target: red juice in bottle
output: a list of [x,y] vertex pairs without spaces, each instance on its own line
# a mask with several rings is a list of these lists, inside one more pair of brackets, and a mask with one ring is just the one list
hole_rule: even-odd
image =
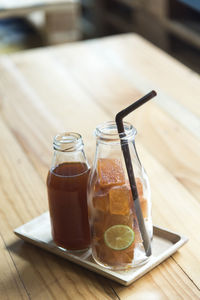
[[[56,244],[61,247],[68,250],[80,250],[87,249],[90,245],[90,232],[88,219],[87,196],[87,185],[89,172],[90,170],[83,152],[83,147],[78,147],[75,144],[74,153],[67,151],[72,149],[69,145],[71,141],[66,143],[66,136],[65,134],[64,144],[66,144],[63,151],[63,143],[61,152],[59,148],[60,146],[55,149],[55,137],[54,142],[54,148],[56,153],[54,155],[53,165],[47,176],[47,186],[49,206],[53,239]],[[79,161],[69,161],[79,158]]]

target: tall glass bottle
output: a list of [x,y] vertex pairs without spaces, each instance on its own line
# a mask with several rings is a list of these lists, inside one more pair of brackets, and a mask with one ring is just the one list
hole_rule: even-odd
[[54,153],[51,168],[49,171],[47,178],[47,185],[50,215],[53,239],[56,244],[61,247],[68,250],[78,250],[87,249],[90,245],[90,234],[88,218],[87,197],[87,186],[89,173],[90,169],[83,149],[83,142],[81,137],[78,133],[66,132],[67,133],[58,134],[54,139],[53,145],[54,149]]
[[[96,127],[96,153],[92,171],[90,175],[88,190],[89,212],[92,237],[92,254],[95,261],[102,266],[112,269],[124,269],[128,267],[137,266],[149,260],[145,253],[136,215],[127,173],[121,148],[120,141],[115,122],[107,122]],[[135,145],[135,140],[136,130],[130,123],[124,123],[126,135],[122,140],[127,142],[129,146],[134,173],[142,211],[147,231],[150,238],[152,237],[151,198],[150,187],[148,178],[145,171],[140,162]]]

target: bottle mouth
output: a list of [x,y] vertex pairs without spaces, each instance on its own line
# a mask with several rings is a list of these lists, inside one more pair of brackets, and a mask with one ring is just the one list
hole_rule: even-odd
[[53,146],[54,150],[56,150],[64,152],[70,152],[80,150],[83,148],[83,141],[81,136],[79,133],[71,132],[64,132],[55,136],[53,142]]
[[123,132],[119,134],[118,132],[116,123],[113,121],[108,121],[97,126],[95,133],[96,138],[102,142],[106,142],[119,143],[120,141],[127,142],[131,141],[134,139],[137,132],[135,128],[129,123],[127,122],[123,122],[124,126],[125,134],[125,136]]

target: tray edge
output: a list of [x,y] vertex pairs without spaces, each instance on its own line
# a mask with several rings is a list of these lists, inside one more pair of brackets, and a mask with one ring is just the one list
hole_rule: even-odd
[[[171,256],[181,247],[186,243],[187,243],[188,239],[186,236],[159,226],[154,225],[153,227],[157,229],[162,232],[169,233],[179,237],[179,240],[173,244],[170,248],[157,257],[158,259],[153,264],[151,260],[143,266],[139,270],[144,269],[134,276],[131,280],[126,280],[119,276],[119,274],[117,278],[114,271],[106,269],[104,270],[99,266],[92,262],[87,261],[86,265],[81,258],[71,255],[71,254],[66,256],[66,253],[59,249],[60,251],[52,245],[48,245],[42,241],[35,239],[31,239],[28,235],[20,233],[22,230],[23,226],[35,221],[35,220],[39,218],[43,215],[48,214],[48,211],[39,216],[20,226],[13,230],[14,234],[23,240],[30,243],[51,253],[55,254],[59,256],[83,267],[87,269],[103,276],[109,279],[111,279],[125,286],[129,285],[153,269],[161,263]],[[151,265],[147,265],[151,262]],[[94,265],[95,264],[95,268]]]

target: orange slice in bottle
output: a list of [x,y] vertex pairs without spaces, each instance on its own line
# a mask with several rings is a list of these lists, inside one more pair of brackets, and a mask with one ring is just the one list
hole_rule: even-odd
[[109,190],[109,199],[110,211],[111,215],[115,214],[116,215],[128,215],[130,212],[130,191],[126,185],[123,186],[115,187]]
[[106,194],[98,194],[100,195],[95,195],[93,198],[93,202],[94,208],[100,210],[100,211],[105,212],[108,210],[108,195]]
[[125,181],[124,173],[121,161],[117,159],[113,159],[103,158],[98,160],[98,166],[99,182],[100,186],[104,188],[107,187],[115,185],[122,185],[126,182]]

